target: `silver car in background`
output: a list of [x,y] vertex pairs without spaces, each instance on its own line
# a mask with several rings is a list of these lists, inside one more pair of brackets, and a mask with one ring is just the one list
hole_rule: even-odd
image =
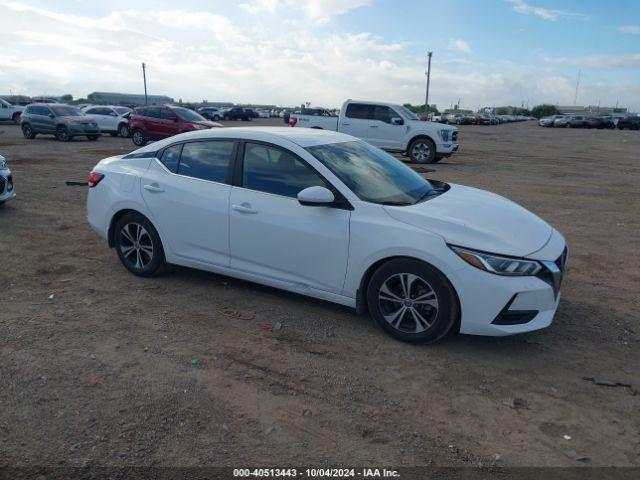
[[13,180],[11,172],[7,167],[5,158],[0,154],[0,205],[7,201],[15,197],[15,194],[13,186]]

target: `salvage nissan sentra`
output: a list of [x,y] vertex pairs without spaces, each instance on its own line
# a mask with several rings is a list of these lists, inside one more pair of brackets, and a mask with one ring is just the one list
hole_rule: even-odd
[[168,263],[216,272],[346,305],[370,314],[390,335],[405,341],[420,343],[435,342],[457,326],[462,334],[505,335],[545,328],[551,323],[559,301],[568,248],[562,235],[534,214],[503,197],[477,189],[425,179],[391,155],[352,136],[323,130],[278,128],[229,128],[184,133],[149,145],[126,155],[107,158],[98,163],[89,176],[88,222],[116,250],[122,264],[133,274],[144,277],[159,274]]

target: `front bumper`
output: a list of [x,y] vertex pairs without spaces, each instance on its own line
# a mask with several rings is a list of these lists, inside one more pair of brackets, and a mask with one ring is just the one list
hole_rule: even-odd
[[16,196],[15,193],[13,183],[13,178],[10,169],[2,169],[0,172],[0,202],[4,202],[14,198]]
[[[543,254],[547,258],[553,258],[548,263],[553,263],[557,268],[551,267],[537,276],[511,277],[497,275],[485,272],[469,265],[457,272],[453,282],[459,297],[461,309],[461,319],[460,332],[466,334],[493,336],[502,336],[527,332],[545,328],[552,323],[560,298],[560,286],[566,263],[566,247],[561,236],[556,233],[556,238]],[[538,259],[538,254],[527,257]]]
[[439,155],[449,156],[452,154],[458,151],[459,147],[459,143],[443,143],[439,145],[438,144],[437,153]]

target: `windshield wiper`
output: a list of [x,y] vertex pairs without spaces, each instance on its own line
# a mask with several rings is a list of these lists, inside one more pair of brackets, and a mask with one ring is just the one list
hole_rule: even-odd
[[429,190],[418,199],[415,203],[418,203],[427,199],[428,197],[437,196],[443,193],[445,189],[432,188],[434,189]]

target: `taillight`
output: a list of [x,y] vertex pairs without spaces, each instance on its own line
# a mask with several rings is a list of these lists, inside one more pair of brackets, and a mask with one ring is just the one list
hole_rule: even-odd
[[88,185],[90,188],[95,186],[104,178],[104,174],[99,173],[95,172],[90,172],[89,176],[88,177]]
[[298,121],[298,118],[296,117],[291,117],[289,123],[290,127],[295,127]]

